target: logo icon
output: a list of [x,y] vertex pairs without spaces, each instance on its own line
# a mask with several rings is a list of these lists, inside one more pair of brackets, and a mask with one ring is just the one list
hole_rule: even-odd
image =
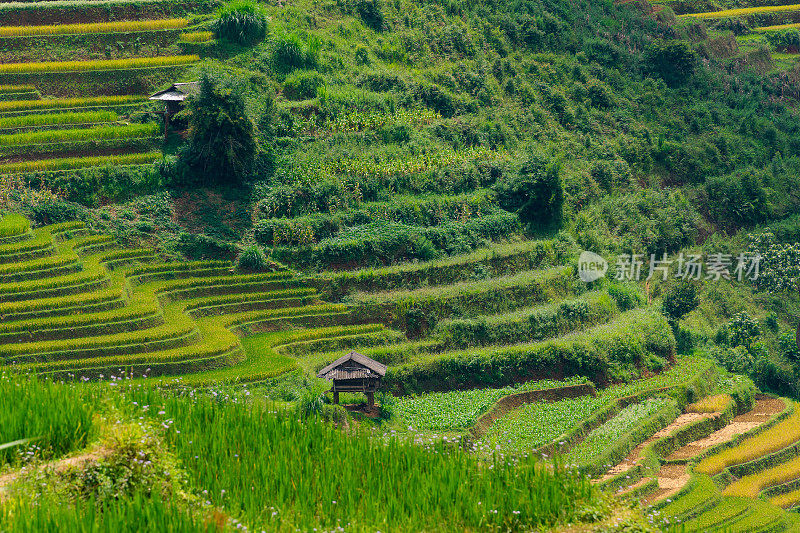
[[588,283],[604,277],[608,269],[608,262],[601,256],[592,252],[584,251],[579,255],[578,268],[578,275],[581,280]]

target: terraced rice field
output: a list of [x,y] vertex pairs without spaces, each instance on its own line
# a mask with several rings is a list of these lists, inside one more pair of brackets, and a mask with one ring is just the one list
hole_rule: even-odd
[[[797,39],[793,33],[800,23],[800,4],[787,3],[761,2],[757,0],[741,3],[699,4],[677,0],[668,3],[686,24],[694,24],[700,21],[707,29],[710,48],[718,51],[719,60],[732,63],[735,69],[747,68],[754,69],[762,74],[771,71],[789,71],[797,64],[798,54]],[[730,25],[736,20],[742,29],[735,31],[735,35],[730,32]],[[693,11],[705,7],[705,11]]]
[[[729,394],[712,395],[685,408],[687,412],[646,440],[618,465],[611,468],[597,482],[613,489],[621,496],[636,498],[645,503],[652,523],[665,529],[675,527],[687,531],[796,531],[800,526],[800,516],[784,511],[798,504],[799,499],[800,473],[797,456],[800,437],[797,427],[798,405],[788,400],[760,396],[752,407],[746,402],[738,405]],[[581,447],[590,446],[593,439],[591,433],[572,453],[580,454]],[[600,429],[616,422],[612,420]]]
[[[385,386],[394,391],[423,393],[399,399],[396,409],[398,424],[424,432],[467,433],[479,417],[505,396],[584,383],[587,378],[536,380],[539,365],[561,358],[565,369],[592,350],[625,358],[672,357],[674,345],[659,345],[670,329],[663,320],[616,297],[613,290],[597,288],[577,294],[558,255],[547,255],[547,242],[498,246],[493,253],[478,252],[442,260],[367,271],[300,277],[290,271],[248,274],[232,272],[230,264],[222,261],[162,262],[150,249],[119,249],[109,237],[90,233],[78,222],[32,229],[25,218],[7,214],[0,222],[0,358],[16,369],[68,379],[169,378],[168,383],[196,386],[269,380],[288,373],[311,374],[346,350],[358,350],[389,365]],[[499,415],[475,442],[473,450],[527,455],[560,453],[624,495],[639,495],[654,505],[653,521],[680,520],[692,531],[728,528],[742,532],[767,527],[779,532],[795,526],[795,516],[782,510],[800,502],[800,468],[797,464],[798,429],[796,404],[763,397],[753,406],[732,399],[748,397],[748,382],[717,375],[716,365],[701,357],[682,357],[661,373],[573,398],[523,404]],[[470,341],[481,334],[466,326],[455,328],[455,321],[482,320],[485,328],[522,328],[514,313],[558,319],[565,308],[583,310],[564,319],[562,327],[541,331],[536,320],[524,320],[537,333],[516,339],[533,341],[501,346],[506,337],[489,334],[489,345]],[[496,276],[477,282],[467,280],[480,264]],[[414,308],[427,319],[422,328],[412,320]],[[593,304],[602,304],[603,315],[590,313]],[[533,379],[520,386],[520,376]],[[407,338],[422,331],[422,339]]]
[[793,12],[800,11],[800,4],[792,4],[790,5],[781,5],[761,6],[741,8],[706,12],[702,13],[689,13],[679,16],[706,19],[723,18],[733,18],[761,14],[772,13]]
[[[207,12],[214,7],[203,1],[180,2],[148,1],[143,4],[121,0],[92,2],[42,1],[0,3],[0,120],[0,136],[20,135],[13,150],[5,144],[0,156],[0,173],[53,172],[115,163],[125,165],[147,164],[157,158],[161,148],[163,129],[155,117],[145,133],[141,125],[121,129],[128,125],[130,114],[139,110],[149,94],[169,83],[189,80],[191,66],[200,60],[190,44],[210,41],[206,28],[193,28],[186,15]],[[22,134],[31,135],[24,143]],[[189,43],[189,48],[182,47],[181,42]]]
[[[573,357],[584,356],[587,349],[601,353],[613,345],[618,356],[643,362],[654,357],[672,357],[674,346],[663,339],[668,327],[662,317],[642,310],[621,310],[607,292],[597,291],[575,296],[570,267],[558,266],[559,256],[543,253],[551,245],[546,242],[520,243],[458,257],[367,272],[344,272],[328,276],[297,277],[291,273],[230,274],[230,263],[159,263],[150,250],[119,250],[107,236],[87,234],[78,224],[35,229],[0,247],[0,357],[19,368],[53,375],[98,378],[127,369],[139,375],[194,375],[186,381],[204,382],[264,379],[296,368],[311,374],[347,350],[358,350],[391,366],[386,385],[397,392],[426,392],[447,385],[449,389],[512,385],[517,379],[505,369],[512,367],[532,379],[555,356],[562,357],[568,369]],[[437,320],[498,315],[525,306],[562,324],[545,332],[529,319],[531,332],[516,339],[517,344],[501,346],[508,339],[499,336],[487,346],[471,347],[474,332],[453,333],[436,329]],[[462,281],[482,263],[492,268],[498,276],[481,282]],[[253,335],[251,357],[245,358],[238,336],[231,331]],[[3,220],[10,227],[28,227],[20,217],[6,216]],[[357,289],[370,289],[351,296],[343,303],[328,304]],[[604,313],[581,312],[600,302]],[[576,311],[566,318],[551,315],[560,309]],[[402,291],[385,291],[399,281],[409,289]],[[418,312],[428,316],[423,325],[412,319]],[[472,373],[467,366],[479,364],[486,370]],[[442,364],[449,368],[450,376],[438,371]],[[630,342],[634,330],[641,339]],[[581,374],[576,366],[567,375]],[[603,362],[596,371],[608,371]],[[425,338],[408,340],[423,332]],[[506,327],[504,318],[496,327]]]
[[[287,272],[241,275],[230,274],[230,265],[223,262],[160,263],[150,250],[118,250],[107,236],[86,234],[79,223],[44,227],[0,246],[0,357],[20,369],[65,377],[98,378],[132,372],[139,376],[185,374],[230,366],[245,359],[241,344],[231,329],[259,327],[273,330],[346,321],[349,314],[344,306],[322,304],[316,290]],[[268,372],[266,364],[259,367],[259,375],[237,376],[240,380],[268,377],[294,367],[293,363],[279,358]],[[18,220],[5,218],[5,227],[23,229]]]

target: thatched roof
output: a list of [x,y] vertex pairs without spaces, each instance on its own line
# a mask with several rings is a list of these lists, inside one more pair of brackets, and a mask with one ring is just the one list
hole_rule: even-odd
[[150,100],[171,101],[183,101],[188,96],[195,93],[199,90],[199,82],[188,82],[184,83],[175,83],[168,89],[155,93],[149,97]]
[[353,379],[364,378],[381,377],[385,375],[387,370],[386,366],[359,353],[355,352],[350,352],[330,364],[318,372],[317,377],[330,380]]

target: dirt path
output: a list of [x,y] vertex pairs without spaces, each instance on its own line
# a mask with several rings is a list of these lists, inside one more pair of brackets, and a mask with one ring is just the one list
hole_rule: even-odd
[[729,441],[735,437],[761,425],[786,408],[786,403],[782,399],[763,398],[758,400],[751,411],[734,417],[729,424],[706,437],[690,443],[677,450],[665,459],[672,461],[684,461],[680,464],[666,464],[661,467],[657,475],[658,490],[644,498],[642,503],[646,505],[673,495],[682,489],[690,479],[691,475],[685,462],[703,452],[707,449],[718,444]]
[[680,415],[670,424],[657,432],[648,439],[633,449],[627,457],[620,463],[612,468],[604,475],[595,481],[599,483],[606,481],[637,466],[643,458],[641,454],[646,447],[656,440],[666,436],[679,429],[691,423],[701,419],[719,416],[719,413],[686,413]]

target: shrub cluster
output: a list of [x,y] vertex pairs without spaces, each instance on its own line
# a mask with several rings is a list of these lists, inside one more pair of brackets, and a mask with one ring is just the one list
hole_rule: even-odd
[[351,268],[355,266],[371,266],[386,265],[405,260],[431,260],[445,253],[450,255],[468,252],[491,241],[507,239],[517,234],[520,228],[518,218],[512,213],[501,212],[478,219],[469,220],[465,222],[447,221],[437,226],[423,227],[391,222],[375,222],[349,228],[330,238],[324,239],[316,245],[297,248],[277,247],[273,249],[273,256],[279,260],[335,268]]
[[267,18],[263,7],[253,0],[233,0],[218,9],[216,20],[213,27],[216,37],[244,46],[251,46],[261,41],[266,37],[268,30]]

